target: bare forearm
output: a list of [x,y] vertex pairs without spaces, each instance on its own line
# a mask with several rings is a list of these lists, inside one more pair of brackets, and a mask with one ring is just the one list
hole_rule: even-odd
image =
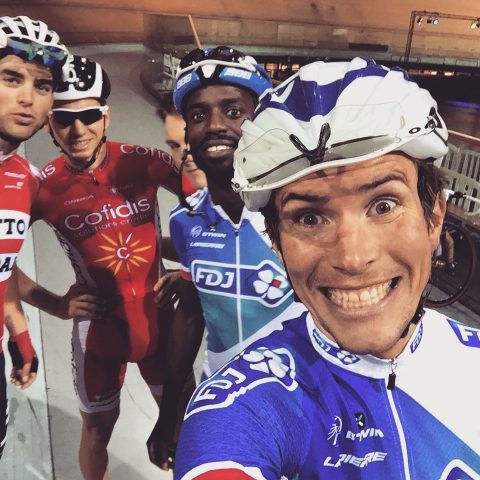
[[20,301],[20,297],[18,287],[17,273],[16,268],[14,268],[11,277],[8,282],[4,305],[4,317],[5,325],[11,336],[15,336],[27,330],[28,326],[26,320]]
[[201,311],[193,312],[186,312],[182,306],[181,301],[175,313],[175,318],[170,332],[168,360],[169,373],[174,377],[179,388],[183,388],[184,383],[190,372],[200,347],[204,330],[204,323],[203,316]]
[[60,304],[62,297],[51,292],[38,284],[30,278],[18,268],[18,287],[21,300],[34,306],[55,316],[61,317],[62,313],[60,310]]
[[161,245],[162,251],[162,257],[165,259],[176,262],[179,262],[179,258],[175,248],[172,241],[170,237],[164,237],[163,236]]

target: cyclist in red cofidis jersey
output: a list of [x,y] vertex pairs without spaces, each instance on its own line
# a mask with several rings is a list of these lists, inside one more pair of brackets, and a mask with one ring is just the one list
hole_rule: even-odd
[[31,137],[41,128],[52,105],[54,86],[60,79],[68,52],[57,34],[44,23],[25,16],[1,16],[0,21],[0,458],[4,447],[7,433],[8,409],[5,372],[5,360],[1,342],[5,325],[9,333],[8,349],[13,363],[10,381],[23,389],[31,385],[36,377],[38,361],[29,336],[27,323],[18,298],[15,281],[10,282],[9,278],[16,278],[15,262],[28,230],[32,200],[36,196],[39,183],[38,171],[16,152],[20,144]]
[[[43,219],[52,227],[76,274],[76,284],[62,297],[51,294],[20,273],[20,291],[22,299],[58,317],[74,319],[72,346],[74,384],[83,421],[79,456],[82,473],[86,479],[107,479],[108,454],[106,449],[119,413],[120,394],[128,362],[136,362],[158,405],[161,401],[167,333],[172,312],[171,302],[164,309],[158,309],[157,282],[164,273],[162,262],[160,221],[157,200],[157,188],[162,186],[177,194],[178,172],[170,155],[164,151],[130,144],[106,141],[106,133],[110,120],[110,112],[106,101],[111,89],[108,76],[99,63],[80,56],[72,56],[67,60],[69,76],[55,91],[53,108],[48,118],[47,129],[63,154],[42,168],[40,190],[32,211],[32,220]],[[167,291],[170,284],[166,282],[163,288]]]

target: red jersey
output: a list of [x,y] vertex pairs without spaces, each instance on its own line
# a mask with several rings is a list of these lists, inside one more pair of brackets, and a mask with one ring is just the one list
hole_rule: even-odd
[[[14,263],[26,236],[29,227],[31,206],[37,192],[39,183],[39,174],[35,167],[17,154],[14,154],[0,162],[0,340],[3,336],[4,316],[4,303],[7,281],[10,276]],[[0,352],[3,350],[0,341]]]
[[193,186],[188,177],[183,173],[182,176],[182,190],[186,198],[196,192],[197,189],[193,187]]
[[157,187],[162,186],[177,194],[178,187],[178,174],[171,155],[158,149],[112,142],[106,142],[107,151],[103,163],[91,172],[73,170],[67,165],[63,156],[47,164],[41,171],[42,179],[37,199],[32,210],[33,220],[42,219],[51,225],[72,264],[78,283],[96,287],[100,295],[106,298],[120,297],[124,301],[142,298],[151,291],[159,276],[161,265],[161,234],[157,198]]

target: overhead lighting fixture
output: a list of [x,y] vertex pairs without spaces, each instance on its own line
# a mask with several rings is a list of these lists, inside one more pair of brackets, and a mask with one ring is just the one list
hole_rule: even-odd
[[436,16],[431,16],[427,21],[427,23],[434,25],[438,25],[440,23],[440,19],[438,15],[434,15]]
[[480,28],[480,18],[476,18],[478,19],[473,20],[470,26],[471,30],[472,29]]
[[417,18],[416,22],[418,25],[422,25],[423,21],[423,16],[421,16]]

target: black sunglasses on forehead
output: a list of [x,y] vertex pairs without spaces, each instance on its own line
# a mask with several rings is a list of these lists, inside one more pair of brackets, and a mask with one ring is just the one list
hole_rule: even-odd
[[237,50],[224,46],[219,46],[214,48],[205,50],[199,49],[195,49],[190,52],[181,60],[180,64],[180,68],[185,68],[206,59],[213,59],[225,61],[230,62],[238,62],[240,59],[245,57],[245,54]]
[[108,106],[99,106],[79,110],[67,109],[61,109],[61,108],[52,110],[52,115],[55,121],[56,122],[64,126],[71,126],[77,119],[81,121],[84,125],[90,125],[100,120],[108,109]]

